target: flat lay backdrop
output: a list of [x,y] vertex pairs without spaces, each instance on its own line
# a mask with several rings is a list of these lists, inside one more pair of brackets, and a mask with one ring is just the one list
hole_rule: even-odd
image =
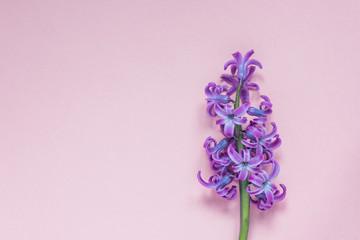
[[228,201],[220,198],[211,190],[203,187],[197,182],[196,173],[201,169],[205,180],[212,174],[202,145],[207,136],[220,137],[214,120],[206,117],[204,88],[209,81],[218,82],[225,61],[229,60],[233,52],[255,50],[254,58],[263,63],[263,70],[257,70],[253,80],[261,86],[260,92],[252,95],[255,100],[260,94],[267,94],[274,104],[272,120],[277,123],[283,144],[275,154],[282,168],[276,182],[288,186],[288,197],[269,211],[261,212],[252,207],[249,240],[316,239],[359,240],[358,217],[360,213],[359,197],[360,101],[360,46],[359,1],[311,0],[294,1],[192,0],[128,0],[112,1],[108,0],[20,1],[0,0],[0,240],[46,240],[191,239],[223,240],[237,239],[239,228],[239,199]]

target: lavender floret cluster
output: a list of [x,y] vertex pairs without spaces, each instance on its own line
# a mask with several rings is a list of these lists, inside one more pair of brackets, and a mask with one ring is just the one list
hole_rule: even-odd
[[[234,58],[225,63],[224,70],[230,67],[231,74],[223,74],[220,78],[229,85],[221,85],[211,82],[206,86],[205,90],[207,105],[206,113],[211,117],[217,117],[216,124],[219,125],[222,132],[225,137],[219,142],[211,137],[207,138],[204,144],[204,148],[209,156],[210,166],[217,173],[209,178],[208,182],[203,181],[200,170],[197,176],[200,183],[207,188],[213,188],[218,195],[229,200],[234,199],[237,193],[236,186],[230,184],[235,180],[248,181],[247,191],[250,195],[250,201],[254,204],[261,210],[266,210],[271,208],[275,202],[283,200],[286,194],[286,185],[280,184],[282,191],[278,190],[278,188],[272,181],[278,176],[280,169],[278,162],[274,158],[274,150],[278,148],[281,144],[281,140],[277,131],[277,127],[274,122],[268,123],[268,118],[272,111],[272,104],[268,96],[262,95],[260,96],[263,100],[258,108],[251,106],[249,95],[249,90],[258,91],[260,87],[255,83],[250,82],[252,76],[256,67],[262,68],[261,63],[254,59],[250,59],[254,52],[252,49],[243,56],[239,52],[233,53]],[[241,142],[244,149],[237,149],[237,141],[240,141],[236,133],[237,126],[241,126],[242,137]],[[239,98],[242,104],[235,108],[235,101],[230,97],[238,91],[239,84],[241,84],[239,91]],[[271,164],[271,170],[268,174],[263,168]],[[272,130],[268,132],[266,128],[270,123]],[[250,118],[245,117],[245,113]]]

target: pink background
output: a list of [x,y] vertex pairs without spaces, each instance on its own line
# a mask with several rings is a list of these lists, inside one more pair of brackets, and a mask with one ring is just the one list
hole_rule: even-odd
[[262,62],[264,69],[256,73],[254,81],[261,85],[260,94],[267,94],[275,105],[272,120],[277,122],[283,145],[276,153],[282,169],[276,183],[285,183],[288,188],[288,198],[266,213],[252,208],[249,240],[314,239],[358,240],[359,191],[360,107],[360,48],[359,1],[309,0],[296,1],[182,0],[58,1],[20,1],[0,0],[0,112],[0,239],[12,240],[147,239],[236,239],[239,231],[239,199],[228,201],[220,198],[212,191],[201,186],[196,179],[197,170],[202,170],[205,179],[211,174],[202,145],[207,136],[220,136],[213,120],[205,115],[204,88],[209,81],[218,82],[224,62],[230,59],[234,51],[256,50],[254,57]]

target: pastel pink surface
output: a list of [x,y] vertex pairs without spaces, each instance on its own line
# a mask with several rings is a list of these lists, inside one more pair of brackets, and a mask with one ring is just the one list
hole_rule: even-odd
[[244,52],[252,48],[265,69],[256,72],[253,80],[261,85],[260,94],[267,94],[274,104],[272,121],[276,121],[284,145],[275,153],[282,167],[277,183],[285,183],[288,188],[287,198],[269,211],[261,212],[252,207],[249,239],[341,239],[358,240],[359,192],[356,185],[359,181],[360,113],[358,92],[360,87],[360,28],[358,17],[360,1],[351,0],[346,2],[336,1],[220,1],[216,0],[182,1],[155,0],[91,1],[4,1],[0,2],[0,109],[2,116],[0,122],[0,239],[12,240],[133,239],[236,239],[239,231],[239,198],[228,202],[197,183],[196,174],[200,169],[206,179],[211,173],[202,145],[207,136],[220,136],[214,121],[206,116],[203,89],[209,81],[219,82],[223,64],[237,50]]

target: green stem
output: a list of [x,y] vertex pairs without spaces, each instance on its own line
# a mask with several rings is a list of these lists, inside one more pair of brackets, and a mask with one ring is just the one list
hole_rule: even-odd
[[[239,240],[247,240],[248,232],[249,228],[250,214],[250,197],[246,189],[248,185],[248,180],[243,180],[245,181],[239,181],[240,209],[241,220],[240,225],[240,229]],[[241,141],[243,138],[242,128],[241,125],[236,125],[236,136],[237,150],[240,151],[240,149],[244,149],[244,146]],[[240,91],[242,83],[240,82],[237,90],[235,102],[234,107],[235,109],[239,107],[240,99]]]

